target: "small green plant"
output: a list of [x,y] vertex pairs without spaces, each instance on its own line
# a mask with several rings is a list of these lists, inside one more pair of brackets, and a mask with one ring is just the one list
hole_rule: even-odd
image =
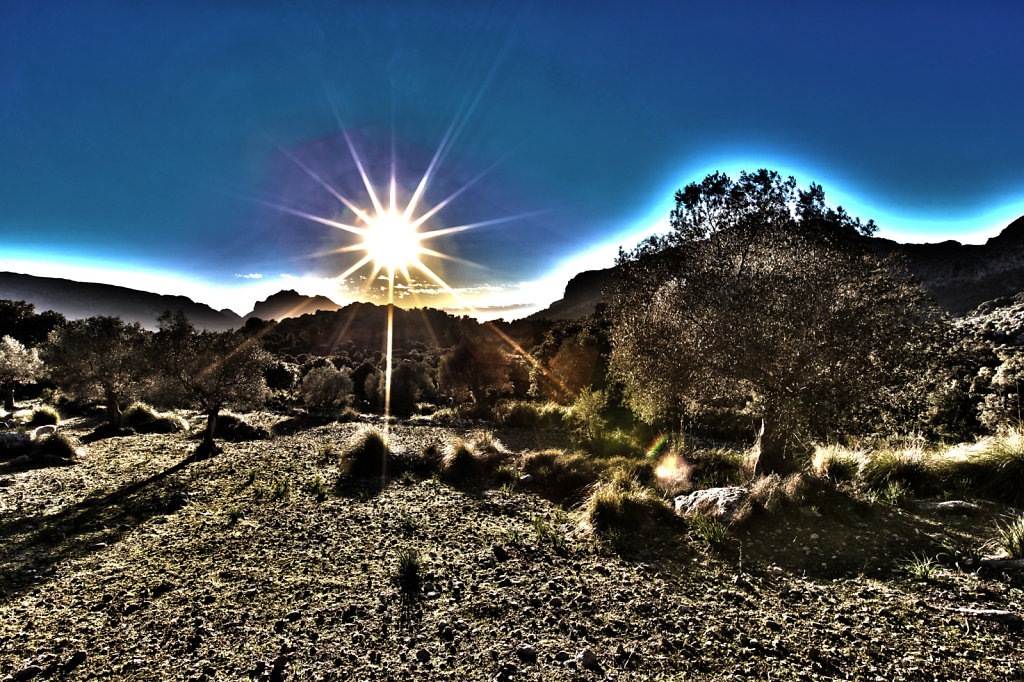
[[48,425],[56,425],[60,423],[61,419],[58,411],[54,407],[47,405],[42,405],[33,410],[27,424],[28,426],[33,427]]
[[243,488],[251,486],[255,483],[257,475],[257,470],[250,470],[247,474],[240,487]]
[[421,583],[422,560],[418,551],[412,548],[405,548],[399,552],[396,570],[394,578],[396,584],[404,595],[411,596],[419,594]]
[[544,517],[537,515],[531,515],[530,520],[531,525],[537,538],[539,543],[550,545],[556,553],[563,554],[567,552],[568,548],[568,542],[564,535],[560,532]]
[[500,489],[502,496],[507,498],[512,496],[514,493],[517,485],[516,481],[508,481],[503,483]]
[[322,501],[326,498],[327,492],[327,486],[324,480],[321,476],[317,475],[305,485],[306,492],[314,496],[318,502]]
[[1024,558],[1024,516],[1019,516],[1004,523],[1000,523],[996,525],[997,536],[996,543],[1012,558],[1019,559]]
[[582,515],[585,525],[598,532],[603,532],[610,528],[635,528],[651,520],[666,518],[671,513],[658,494],[652,489],[644,485],[626,468],[618,468],[609,480],[595,485],[582,510]]
[[884,489],[880,490],[880,500],[885,503],[893,507],[904,507],[909,504],[911,497],[910,491],[900,482],[894,480],[888,482]]
[[417,480],[416,475],[412,471],[406,470],[401,475],[399,478],[399,484],[406,486],[410,486],[415,484]]
[[514,528],[511,528],[504,531],[503,538],[504,543],[513,546],[519,546],[522,542],[522,536],[518,529]]
[[232,506],[228,511],[229,525],[233,526],[239,522],[244,516],[244,512],[241,508],[237,506]]
[[286,500],[290,497],[291,491],[291,482],[287,477],[283,477],[274,481],[270,493],[271,500]]
[[402,531],[407,534],[413,534],[419,527],[419,523],[411,514],[404,514],[399,521],[399,526]]
[[717,547],[726,542],[728,535],[728,531],[724,524],[717,518],[704,515],[698,514],[691,517],[690,522],[690,526],[697,536],[710,546]]
[[318,461],[325,463],[333,461],[337,457],[332,440],[327,438],[317,446],[317,457]]
[[931,580],[935,575],[939,565],[935,558],[926,555],[922,553],[921,555],[913,554],[911,558],[904,565],[905,570],[913,577],[918,580],[927,581]]

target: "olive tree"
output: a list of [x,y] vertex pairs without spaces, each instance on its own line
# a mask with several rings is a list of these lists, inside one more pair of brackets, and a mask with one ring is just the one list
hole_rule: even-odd
[[736,181],[718,172],[677,192],[669,234],[647,240],[630,253],[620,253],[618,272],[610,297],[613,372],[622,380],[629,403],[648,418],[690,404],[730,397],[749,397],[761,421],[754,468],[767,471],[789,470],[810,436],[819,436],[841,422],[844,412],[866,402],[882,399],[886,388],[904,380],[938,321],[919,286],[902,273],[896,262],[880,260],[870,252],[866,239],[876,227],[825,205],[820,185],[801,191],[794,180],[763,169],[755,173],[741,173]]
[[127,324],[118,317],[97,316],[70,322],[51,331],[44,355],[51,378],[60,387],[72,395],[84,398],[100,397],[106,407],[108,423],[112,429],[121,429],[121,408],[135,399],[150,377],[148,359],[149,334],[137,323]]
[[172,389],[183,402],[194,405],[207,414],[207,421],[202,442],[196,451],[197,457],[216,453],[214,438],[219,411],[229,407],[244,407],[259,403],[265,396],[267,388],[263,373],[272,358],[260,346],[259,339],[239,331],[212,332],[196,330],[181,311],[174,313],[166,312],[158,318],[159,329],[154,339],[156,360],[161,373]]
[[42,368],[42,363],[36,348],[27,348],[12,336],[4,335],[0,341],[0,387],[3,391],[4,408],[8,411],[13,411],[15,407],[14,400],[14,391],[17,384],[32,381],[38,376]]

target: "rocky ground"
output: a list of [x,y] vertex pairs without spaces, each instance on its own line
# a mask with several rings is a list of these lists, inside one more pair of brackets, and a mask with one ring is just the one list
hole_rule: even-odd
[[[338,485],[337,459],[325,452],[347,441],[359,424],[329,424],[262,441],[224,444],[224,453],[203,462],[185,461],[197,442],[185,434],[124,436],[89,443],[75,466],[6,470],[0,483],[0,679],[304,679],[595,680],[723,679],[1024,680],[1019,614],[1024,612],[1022,581],[1013,574],[979,568],[971,548],[983,553],[997,508],[961,517],[917,512],[876,504],[814,505],[754,519],[715,545],[682,520],[601,540],[582,530],[571,507],[559,506],[529,486],[482,481],[447,483],[428,473]],[[406,425],[392,428],[392,448],[411,457],[431,442],[444,442],[462,429]],[[494,433],[514,454],[559,444],[558,433],[508,429]],[[411,548],[421,556],[419,587],[405,591],[396,580],[400,556]],[[80,436],[96,424],[72,421],[61,427]],[[942,557],[935,563],[914,562],[913,554]]]

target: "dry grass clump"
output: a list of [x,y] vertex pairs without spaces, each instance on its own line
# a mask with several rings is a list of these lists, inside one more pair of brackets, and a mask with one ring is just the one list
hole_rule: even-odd
[[847,483],[855,481],[864,455],[862,451],[853,451],[834,445],[822,446],[815,446],[811,461],[812,471],[821,478],[836,483]]
[[626,471],[618,470],[609,480],[596,484],[581,510],[581,520],[586,527],[598,532],[603,532],[626,528],[636,528],[650,522],[670,517],[673,513],[653,489],[643,485]]
[[960,454],[959,458],[951,458],[947,465],[948,475],[956,479],[967,483],[981,494],[1016,505],[1024,502],[1024,427],[1019,426],[1004,431],[996,435],[981,439],[974,445],[953,454]]
[[56,425],[60,423],[61,419],[60,415],[56,408],[48,405],[41,405],[32,411],[31,415],[27,423],[28,426],[35,427],[46,425]]
[[340,456],[340,468],[343,474],[351,477],[362,478],[385,475],[392,470],[395,462],[392,456],[386,439],[381,431],[372,427],[365,427],[352,436],[343,449]]
[[563,499],[571,497],[598,480],[602,471],[601,464],[589,457],[577,452],[567,452],[556,449],[525,453],[520,462],[522,470],[533,478],[535,484],[545,488],[556,497]]
[[526,428],[539,428],[542,424],[541,412],[535,404],[523,401],[510,401],[500,406],[496,412],[498,420],[503,426]]
[[122,425],[133,429],[139,433],[171,433],[185,431],[189,428],[188,423],[185,419],[172,413],[162,413],[158,412],[148,404],[141,402],[135,402],[122,413]]
[[477,437],[475,441],[471,444],[460,438],[456,438],[449,442],[440,461],[441,474],[451,480],[459,479],[471,475],[485,475],[494,471],[506,458],[508,453],[494,437],[486,432]]
[[750,486],[750,503],[758,505],[768,512],[775,512],[788,506],[802,506],[808,502],[813,492],[813,487],[806,475],[798,472],[782,477],[777,474],[762,476],[754,480]]
[[81,443],[75,438],[64,432],[56,432],[37,442],[32,452],[33,457],[38,456],[47,455],[59,457],[68,460],[76,460],[81,454]]

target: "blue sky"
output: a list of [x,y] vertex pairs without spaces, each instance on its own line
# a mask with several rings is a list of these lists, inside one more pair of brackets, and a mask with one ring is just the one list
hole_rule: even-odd
[[[608,264],[617,247],[665,224],[674,190],[715,170],[769,167],[824,186],[829,201],[879,223],[882,235],[912,241],[983,241],[1024,211],[1024,42],[1018,38],[1024,10],[1019,3],[871,2],[835,3],[543,2],[26,2],[7,0],[0,16],[0,269],[111,282],[186,295],[245,313],[253,301],[286,286],[346,299],[364,287],[358,271],[345,288],[329,281],[359,258],[355,254],[316,255],[351,243],[350,235],[282,211],[281,207],[338,218],[344,209],[293,157],[360,206],[371,205],[340,130],[348,133],[376,187],[385,189],[394,150],[400,203],[410,195],[448,131],[450,143],[423,197],[425,209],[487,171],[431,220],[433,229],[510,217],[515,219],[438,238],[430,246],[471,263],[426,261],[476,306],[512,316],[558,297],[566,279],[580,269]],[[422,302],[439,304],[421,284]]]

